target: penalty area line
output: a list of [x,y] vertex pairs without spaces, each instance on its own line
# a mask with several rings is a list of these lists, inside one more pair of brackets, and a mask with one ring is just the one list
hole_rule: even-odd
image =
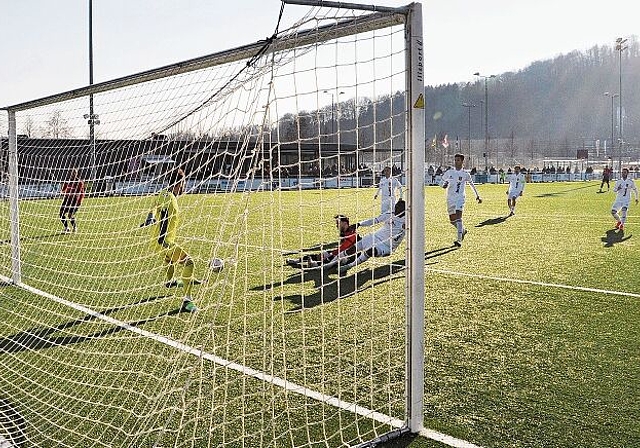
[[526,280],[503,277],[493,276],[482,274],[468,273],[443,269],[427,268],[424,270],[445,275],[474,278],[519,284],[523,284],[570,290],[585,292],[591,292],[609,295],[616,295],[636,298],[640,298],[640,294],[636,293],[587,287],[576,286],[560,284],[531,280]]

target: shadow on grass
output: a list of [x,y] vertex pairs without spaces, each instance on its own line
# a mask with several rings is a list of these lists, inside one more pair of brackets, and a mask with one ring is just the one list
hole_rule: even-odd
[[[67,235],[63,232],[62,231],[54,233],[32,236],[24,236],[20,238],[20,241],[23,242],[34,240],[35,241],[40,240],[44,240],[49,238],[58,237],[65,235]],[[0,244],[10,244],[11,240],[10,239],[0,240]]]
[[481,227],[491,225],[495,225],[500,224],[506,221],[508,217],[509,216],[501,216],[499,217],[491,218],[481,222],[474,227]]
[[284,255],[301,255],[311,253],[320,252],[325,250],[329,250],[333,249],[337,247],[337,242],[333,242],[331,243],[322,243],[312,246],[298,250],[286,251],[281,252]]
[[555,197],[563,195],[573,191],[590,188],[594,188],[594,186],[592,185],[586,185],[580,187],[572,188],[544,194],[536,195],[534,197],[538,198]]
[[[340,299],[348,297],[398,277],[397,274],[405,270],[406,260],[400,260],[389,264],[353,272],[354,274],[333,278],[329,275],[337,273],[337,267],[302,270],[297,272],[282,282],[273,283],[252,288],[253,291],[270,290],[286,285],[299,284],[312,281],[316,292],[308,295],[294,294],[275,298],[274,300],[286,300],[296,306],[288,312],[295,312],[314,307]],[[425,260],[430,259],[444,255],[458,249],[454,246],[449,246],[425,252]]]
[[[53,327],[39,328],[35,328],[0,339],[0,353],[15,353],[27,350],[37,350],[79,343],[117,333],[125,329],[124,327],[116,326],[112,326],[107,329],[87,335],[58,336],[54,336],[55,333],[98,319],[100,316],[87,314],[82,318],[64,323]],[[133,306],[158,300],[173,296],[167,295],[153,296],[125,305],[108,309],[97,313],[103,315],[109,315]],[[180,308],[148,318],[132,322],[127,323],[128,326],[136,327],[159,319],[163,317],[174,315],[180,313]]]
[[606,235],[601,238],[601,240],[604,244],[604,247],[613,247],[614,245],[630,239],[632,236],[631,234],[625,237],[624,231],[620,231],[613,229],[606,231]]
[[[14,404],[8,399],[4,397],[0,397],[0,427],[3,431],[0,437],[0,447],[27,447],[27,425],[25,420],[19,412]],[[6,446],[3,441],[9,442]]]

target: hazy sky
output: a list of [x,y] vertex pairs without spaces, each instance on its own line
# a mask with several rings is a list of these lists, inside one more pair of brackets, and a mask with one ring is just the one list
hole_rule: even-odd
[[[426,83],[431,85],[474,80],[472,73],[494,74],[521,69],[536,60],[546,59],[575,50],[585,50],[597,44],[612,45],[616,38],[640,34],[640,23],[637,18],[638,0],[619,0],[613,3],[590,0],[431,0],[423,2],[426,67]],[[93,0],[94,28],[94,82],[99,82],[253,42],[271,36],[282,4],[277,0]],[[0,55],[0,107],[88,85],[88,0],[0,0]],[[401,6],[409,2],[398,0],[364,0],[359,3],[393,6]],[[287,18],[302,16],[305,6],[286,5]]]

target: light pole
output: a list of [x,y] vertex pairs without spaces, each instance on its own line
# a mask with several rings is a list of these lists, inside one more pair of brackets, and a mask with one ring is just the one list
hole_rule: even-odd
[[[334,93],[324,89],[323,93],[331,95],[331,129],[332,139],[335,132],[334,118],[335,104],[335,97]],[[338,96],[343,94],[346,92],[342,91],[336,93]]]
[[611,97],[611,137],[610,144],[613,150],[614,144],[614,134],[615,122],[614,105],[615,99],[620,95],[618,94],[611,94],[611,93],[607,91],[608,92],[604,92],[604,96]]
[[621,172],[622,164],[623,133],[623,114],[622,91],[622,52],[629,47],[625,44],[628,39],[618,38],[616,40],[616,45],[615,49],[619,52],[619,161],[618,165],[619,172]]
[[[99,124],[98,116],[94,112],[94,100],[92,92],[89,96],[89,115],[85,114],[84,118],[88,120],[89,128],[90,151],[91,155],[91,177],[94,183],[97,177],[96,168],[96,163],[95,130],[95,125]],[[93,10],[92,5],[93,1],[89,0],[88,8],[89,22],[88,34],[89,42],[89,85],[93,85],[93,29],[92,24]]]
[[481,75],[478,71],[473,75],[479,77],[484,78],[484,91],[485,95],[484,104],[484,110],[485,132],[485,159],[486,161],[488,150],[488,141],[489,137],[488,128],[488,79],[497,77],[495,75],[487,75],[489,76]]
[[475,108],[477,106],[474,104],[472,104],[464,102],[462,105],[463,107],[467,108],[468,112],[468,149],[469,163],[471,163],[471,108]]

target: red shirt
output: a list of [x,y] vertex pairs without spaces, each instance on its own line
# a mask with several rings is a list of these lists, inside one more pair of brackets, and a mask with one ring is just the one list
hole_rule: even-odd
[[348,251],[350,248],[353,253],[355,250],[355,245],[357,241],[358,237],[355,224],[348,227],[346,231],[340,233],[340,240],[339,247],[332,252],[332,255],[337,255],[338,253]]
[[62,191],[64,198],[63,202],[64,202],[70,205],[75,205],[80,206],[85,194],[85,189],[83,181],[78,180],[76,181],[68,181],[63,184]]

